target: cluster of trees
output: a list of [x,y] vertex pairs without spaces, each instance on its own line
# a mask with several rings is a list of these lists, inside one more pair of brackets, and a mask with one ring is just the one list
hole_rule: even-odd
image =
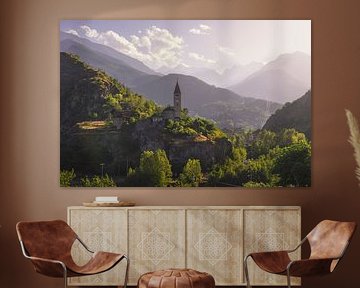
[[141,186],[156,187],[179,186],[195,187],[199,186],[203,178],[200,161],[196,159],[188,159],[182,171],[177,178],[172,177],[174,176],[171,169],[171,165],[164,150],[159,149],[154,152],[152,151],[145,151],[141,154],[139,167],[135,169],[130,168],[125,183],[126,186]]
[[106,176],[100,176],[96,175],[92,177],[85,176],[85,177],[80,178],[80,183],[77,183],[76,178],[76,174],[73,168],[70,170],[61,170],[60,173],[60,186],[63,187],[77,187],[75,186],[83,187],[116,187],[116,184],[114,180],[107,174],[104,175]]
[[233,148],[232,155],[223,163],[215,165],[208,175],[208,183],[213,186],[217,185],[234,186],[255,187],[298,186],[311,186],[311,146],[303,133],[298,132],[294,129],[285,129],[278,133],[266,130],[255,132],[246,131],[232,136]]
[[[221,163],[215,165],[207,171],[202,171],[200,160],[196,159],[188,159],[179,175],[175,176],[172,171],[171,164],[164,150],[159,149],[155,151],[143,151],[140,157],[139,166],[135,168],[129,168],[124,184],[126,186],[163,187],[172,186],[190,187],[205,186],[231,186],[254,187],[276,187],[280,186],[287,187],[311,186],[311,146],[304,134],[292,129],[285,129],[278,133],[266,130],[254,132],[246,131],[233,135],[230,139],[233,145],[231,156],[227,158]],[[79,179],[82,187],[109,187],[116,186],[114,181],[106,174],[104,177],[95,176],[91,178],[86,177]],[[74,180],[76,176],[74,170],[61,171],[60,181],[62,186],[74,186]]]
[[220,129],[216,127],[214,123],[204,118],[196,117],[189,117],[187,115],[178,120],[168,120],[165,129],[169,134],[176,135],[189,136],[202,135],[212,140],[219,138],[225,137],[225,135]]
[[145,119],[150,117],[161,110],[160,106],[157,105],[154,101],[148,100],[142,96],[137,94],[133,92],[125,86],[120,86],[117,88],[121,91],[119,93],[114,95],[110,94],[105,97],[104,111],[105,109],[112,118],[114,113],[123,113],[122,118],[124,118],[128,124],[136,123],[137,121]]
[[[196,159],[190,159],[188,160],[178,178],[174,178],[171,168],[171,165],[164,150],[160,149],[154,151],[145,151],[141,154],[139,166],[134,169],[130,167],[124,185],[127,186],[160,187],[174,186],[189,187],[198,187],[203,179],[200,161]],[[105,176],[100,176],[96,175],[90,178],[86,176],[80,179],[80,187],[114,187],[117,185],[109,175],[105,174]],[[75,170],[62,170],[60,174],[60,186],[63,187],[77,186]]]

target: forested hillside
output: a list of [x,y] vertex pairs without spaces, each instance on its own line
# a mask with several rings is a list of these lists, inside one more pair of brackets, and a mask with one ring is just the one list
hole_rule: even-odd
[[277,132],[283,129],[288,128],[293,128],[299,131],[304,133],[308,139],[311,139],[311,91],[309,91],[304,95],[291,103],[287,103],[280,109],[275,112],[267,121],[263,127],[265,129]]

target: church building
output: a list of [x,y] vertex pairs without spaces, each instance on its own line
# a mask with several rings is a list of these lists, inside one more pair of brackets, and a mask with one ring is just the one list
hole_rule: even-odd
[[181,117],[181,92],[178,81],[177,80],[173,96],[173,106],[170,106],[164,109],[161,116],[162,116],[163,119],[180,119]]
[[181,92],[179,86],[178,81],[177,81],[174,92],[174,117],[176,118],[180,118],[181,116]]

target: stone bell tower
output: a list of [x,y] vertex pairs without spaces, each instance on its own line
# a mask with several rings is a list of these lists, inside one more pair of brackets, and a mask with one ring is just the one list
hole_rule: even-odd
[[174,92],[174,117],[176,118],[180,118],[181,116],[181,92],[179,86],[178,81],[177,81]]

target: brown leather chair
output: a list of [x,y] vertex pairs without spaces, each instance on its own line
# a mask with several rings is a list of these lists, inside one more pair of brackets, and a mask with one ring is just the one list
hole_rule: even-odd
[[[128,276],[129,258],[124,254],[119,254],[107,252],[93,252],[85,245],[67,223],[61,220],[55,220],[53,221],[27,222],[21,222],[17,223],[16,228],[22,251],[25,257],[31,260],[36,272],[47,276],[54,277],[64,278],[64,286],[67,287],[67,277],[87,276],[104,272],[111,269],[123,259],[127,260],[124,288],[126,288]],[[78,266],[73,260],[71,254],[71,247],[77,239],[92,256],[88,263],[82,266]]]
[[[244,258],[244,269],[247,287],[251,287],[249,277],[247,263],[248,258],[251,257],[258,266],[263,270],[270,273],[282,275],[286,275],[289,288],[291,287],[290,277],[293,276],[297,277],[323,275],[333,272],[338,263],[344,254],[356,229],[356,222],[341,222],[328,220],[324,220],[317,225],[301,242],[294,250],[251,253]],[[288,253],[296,251],[307,240],[311,250],[310,258],[292,261]]]

